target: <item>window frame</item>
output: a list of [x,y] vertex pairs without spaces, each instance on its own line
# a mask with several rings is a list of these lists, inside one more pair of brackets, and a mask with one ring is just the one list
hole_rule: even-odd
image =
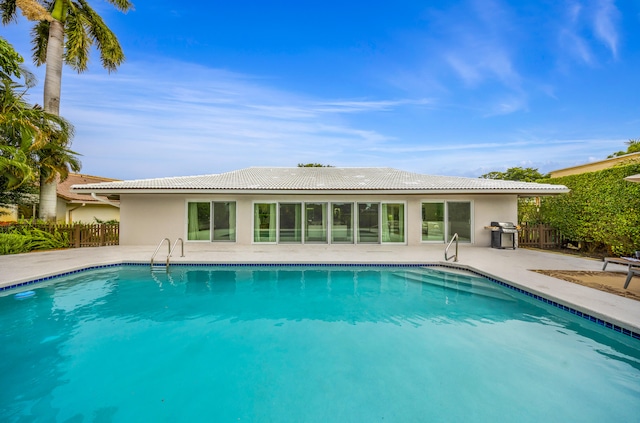
[[[458,200],[429,199],[427,200],[421,200],[420,205],[420,242],[424,244],[443,244],[448,242],[453,235],[450,229],[451,223],[449,219],[450,216],[449,203],[465,203],[469,204],[469,212],[470,216],[469,223],[469,240],[459,238],[459,243],[474,244],[474,229],[475,225],[474,206],[474,200],[466,200],[462,199]],[[444,205],[444,213],[443,222],[444,226],[443,231],[443,240],[423,240],[422,236],[423,234],[423,228],[424,222],[422,212],[424,204],[432,204],[435,203]]]

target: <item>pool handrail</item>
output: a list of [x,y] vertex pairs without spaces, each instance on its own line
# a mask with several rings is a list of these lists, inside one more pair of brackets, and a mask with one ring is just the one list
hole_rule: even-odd
[[171,242],[169,238],[165,238],[161,240],[151,258],[150,263],[151,268],[153,271],[153,267],[154,259],[162,245],[166,240],[167,242],[168,247],[167,266],[168,269],[168,263],[169,257],[171,253]]
[[[445,254],[445,261],[449,261],[449,259],[453,258],[454,260],[452,261],[457,262],[458,262],[458,233],[454,233],[450,241],[445,249],[444,256]],[[454,241],[455,239],[455,253],[452,257],[448,257],[448,251]]]
[[184,242],[182,238],[177,238],[170,250],[167,259],[167,264],[168,266],[169,257],[171,257],[175,248],[176,248],[178,241],[182,242],[181,243],[181,256],[179,257],[185,257],[184,252]]

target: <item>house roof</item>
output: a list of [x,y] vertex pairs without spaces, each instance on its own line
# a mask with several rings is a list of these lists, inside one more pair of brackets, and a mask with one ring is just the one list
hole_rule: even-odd
[[65,181],[59,181],[57,185],[57,196],[67,201],[75,203],[101,203],[98,201],[85,194],[81,194],[71,190],[72,185],[87,184],[93,184],[118,181],[117,179],[107,178],[96,176],[72,173],[70,173]]
[[580,174],[589,172],[593,172],[613,167],[620,164],[629,163],[640,160],[640,152],[636,152],[608,158],[603,160],[595,161],[561,169],[554,170],[549,173],[551,178],[557,178],[565,176]]
[[365,192],[450,193],[505,193],[529,195],[549,195],[570,192],[565,186],[559,185],[448,176],[437,176],[420,174],[389,168],[363,168],[311,167],[279,168],[267,167],[253,167],[224,173],[208,175],[120,181],[75,185],[71,188],[73,192],[82,193],[118,194],[129,193],[207,193],[211,192],[240,193],[263,193],[267,191],[271,193],[320,192]]

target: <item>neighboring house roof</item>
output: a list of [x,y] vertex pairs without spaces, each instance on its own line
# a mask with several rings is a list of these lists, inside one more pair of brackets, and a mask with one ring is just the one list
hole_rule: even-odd
[[79,185],[72,186],[72,191],[80,193],[120,194],[127,193],[195,193],[232,192],[243,193],[256,192],[284,193],[307,192],[346,192],[352,193],[376,191],[380,192],[435,193],[505,193],[529,195],[549,195],[570,192],[565,186],[559,185],[460,177],[427,175],[386,168],[297,167],[293,168],[252,167],[220,174],[136,180]]
[[640,152],[637,152],[614,157],[603,160],[588,163],[566,168],[551,171],[549,174],[551,178],[556,178],[566,176],[598,171],[616,166],[617,165],[640,160]]
[[61,182],[59,181],[57,185],[57,196],[71,203],[93,203],[100,204],[101,202],[92,198],[88,195],[71,191],[71,187],[74,185],[83,184],[92,184],[118,181],[117,179],[107,178],[96,176],[72,173],[70,173],[67,179]]

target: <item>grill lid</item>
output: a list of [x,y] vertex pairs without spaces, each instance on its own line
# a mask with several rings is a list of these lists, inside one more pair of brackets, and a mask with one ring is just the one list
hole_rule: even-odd
[[518,230],[516,225],[512,222],[500,222],[493,221],[490,226],[499,228],[498,230],[505,233],[516,233]]

